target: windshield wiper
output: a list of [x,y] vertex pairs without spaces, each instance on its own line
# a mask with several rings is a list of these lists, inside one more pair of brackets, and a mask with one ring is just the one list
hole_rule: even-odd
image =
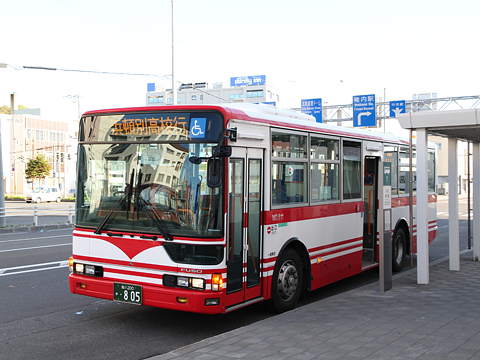
[[[127,184],[125,191],[121,198],[113,205],[109,212],[97,227],[94,232],[94,233],[98,235],[101,234],[102,229],[110,218],[115,214],[116,215],[117,214],[116,210],[125,200],[131,196],[131,188],[132,186],[135,169],[132,171],[130,184]],[[128,206],[127,208],[127,218],[128,216]]]
[[110,218],[115,214],[116,216],[117,212],[116,211],[120,204],[125,201],[125,193],[112,207],[109,212],[102,221],[97,227],[94,232],[94,233],[98,235],[102,233],[101,232],[102,229]]
[[142,197],[138,197],[137,202],[137,203],[141,201],[144,207],[147,214],[152,220],[152,221],[160,233],[163,238],[167,241],[172,241],[173,239],[162,227],[166,227],[164,221],[160,217],[156,216],[156,213],[150,208],[151,204],[148,200],[143,199]]

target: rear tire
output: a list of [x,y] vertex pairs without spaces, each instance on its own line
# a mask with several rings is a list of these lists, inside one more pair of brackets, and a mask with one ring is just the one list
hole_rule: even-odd
[[56,200],[57,203],[60,203],[61,202],[61,198],[59,196]]
[[406,252],[406,237],[402,228],[398,228],[394,235],[392,242],[392,268],[394,272],[398,272],[402,270],[404,265]]
[[298,254],[293,249],[286,249],[278,260],[274,272],[272,282],[272,300],[274,309],[279,312],[284,312],[293,309],[296,305],[302,291],[303,283],[303,270],[301,260]]
[[41,198],[37,198],[36,201],[36,203],[41,203]]

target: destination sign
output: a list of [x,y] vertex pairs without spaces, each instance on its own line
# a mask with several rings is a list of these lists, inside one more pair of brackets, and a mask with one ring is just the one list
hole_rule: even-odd
[[154,117],[144,116],[146,117],[128,118],[124,118],[116,122],[112,121],[112,127],[111,136],[137,136],[160,135],[174,135],[187,134],[188,124],[187,116],[168,116]]
[[182,141],[205,142],[217,142],[224,126],[223,116],[219,113],[215,111],[207,112],[191,112],[184,111],[180,112],[137,112],[104,114],[84,117],[80,123],[79,142],[101,141],[116,142],[130,141],[134,142],[139,141]]

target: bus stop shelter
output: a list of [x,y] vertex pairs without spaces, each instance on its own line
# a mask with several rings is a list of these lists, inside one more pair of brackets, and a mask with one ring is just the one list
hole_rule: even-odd
[[427,138],[428,134],[448,137],[448,176],[449,190],[448,194],[449,206],[449,270],[454,271],[460,271],[459,220],[458,209],[457,172],[457,141],[462,140],[472,142],[473,146],[473,237],[473,260],[478,260],[480,256],[480,128],[480,109],[461,110],[437,112],[399,114],[398,120],[402,128],[416,131],[417,167],[417,212],[416,216],[417,232],[417,284],[429,284],[428,216],[428,193]]

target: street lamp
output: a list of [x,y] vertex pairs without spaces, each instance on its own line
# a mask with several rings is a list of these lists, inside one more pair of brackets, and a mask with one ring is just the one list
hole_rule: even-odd
[[71,94],[64,96],[64,98],[72,100],[73,103],[77,102],[78,104],[78,118],[79,120],[81,115],[80,108],[80,95],[78,94],[74,95]]

